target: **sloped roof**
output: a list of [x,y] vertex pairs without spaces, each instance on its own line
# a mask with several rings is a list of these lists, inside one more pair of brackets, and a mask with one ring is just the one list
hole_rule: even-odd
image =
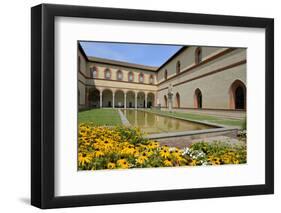
[[142,69],[150,71],[157,71],[158,67],[143,65],[139,64],[131,63],[120,61],[109,59],[94,57],[89,57],[89,56],[87,57],[90,62],[102,63],[106,64],[117,65],[126,67]]
[[81,51],[83,55],[88,61],[93,62],[108,64],[114,65],[127,67],[132,68],[142,69],[144,70],[153,71],[157,72],[158,71],[167,64],[174,58],[186,49],[188,48],[188,46],[184,46],[181,48],[173,55],[160,66],[159,67],[143,65],[141,64],[130,63],[122,61],[113,60],[111,59],[101,58],[89,56],[86,55],[82,47],[78,41],[78,47],[80,51]]

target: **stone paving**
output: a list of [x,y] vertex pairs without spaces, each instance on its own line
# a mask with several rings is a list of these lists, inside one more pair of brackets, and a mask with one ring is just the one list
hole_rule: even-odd
[[[173,109],[173,111],[178,112],[183,112],[195,114],[207,115],[214,116],[221,118],[227,118],[240,119],[244,119],[246,116],[246,111],[236,111],[218,110],[207,110],[199,109],[201,110],[195,109]],[[161,109],[164,111],[167,109]]]
[[193,143],[199,142],[203,142],[202,141],[210,143],[218,141],[225,142],[233,144],[243,144],[246,142],[242,141],[241,141],[236,137],[224,135],[220,135],[220,136],[207,137],[203,138],[198,138],[194,139],[189,137],[178,137],[162,139],[157,140],[161,145],[165,145],[173,147],[183,148],[188,147]]

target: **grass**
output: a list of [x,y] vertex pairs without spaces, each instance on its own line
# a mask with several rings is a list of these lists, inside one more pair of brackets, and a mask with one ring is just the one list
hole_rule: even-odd
[[122,123],[119,114],[117,110],[118,109],[91,109],[93,110],[89,110],[81,112],[78,113],[78,122],[81,123],[92,123],[95,125],[106,125],[110,126],[123,124]]
[[236,126],[242,128],[244,123],[244,119],[230,119],[222,118],[214,116],[208,115],[204,115],[180,112],[170,112],[166,111],[152,110],[152,112],[158,113],[163,115],[174,116],[183,118],[188,119],[199,121],[206,121],[211,123],[224,125],[231,126]]

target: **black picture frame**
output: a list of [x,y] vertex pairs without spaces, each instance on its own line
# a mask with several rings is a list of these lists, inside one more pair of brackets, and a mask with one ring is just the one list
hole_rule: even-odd
[[[46,4],[42,4],[31,8],[31,124],[31,204],[37,207],[45,209],[50,208],[70,207],[112,204],[164,201],[174,200],[223,197],[268,194],[274,193],[274,20],[269,18],[263,18],[217,15],[139,10],[106,8],[98,7],[74,6]],[[247,27],[252,28],[261,28],[265,29],[266,38],[265,59],[266,110],[265,111],[266,116],[265,155],[265,184],[258,185],[232,186],[209,188],[187,189],[122,193],[103,194],[91,195],[80,195],[55,197],[54,193],[55,185],[54,179],[55,175],[54,166],[55,116],[54,53],[54,24],[55,18],[60,16],[68,17],[92,18],[154,22],[209,25]]]

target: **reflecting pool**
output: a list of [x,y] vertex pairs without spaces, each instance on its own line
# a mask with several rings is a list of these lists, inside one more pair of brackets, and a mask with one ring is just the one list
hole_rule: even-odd
[[206,125],[188,121],[178,119],[160,115],[151,112],[127,109],[122,109],[124,110],[121,110],[128,120],[132,126],[137,127],[138,127],[143,131],[149,134],[156,133],[160,133],[187,131],[198,130],[214,128],[214,127]]

